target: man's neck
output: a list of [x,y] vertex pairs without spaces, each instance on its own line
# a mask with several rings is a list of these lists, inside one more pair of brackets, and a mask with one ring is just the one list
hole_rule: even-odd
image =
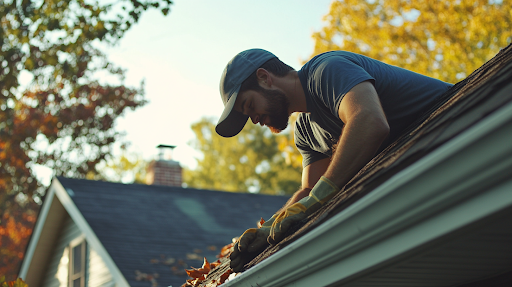
[[276,83],[285,94],[290,104],[289,110],[289,114],[296,112],[307,112],[307,105],[304,91],[301,84],[297,71],[290,71],[286,76],[281,78],[277,78],[277,83]]

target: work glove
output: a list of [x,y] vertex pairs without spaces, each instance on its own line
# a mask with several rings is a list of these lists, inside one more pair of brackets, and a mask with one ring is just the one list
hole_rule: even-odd
[[275,217],[273,217],[272,227],[270,229],[270,233],[267,240],[270,244],[274,244],[282,240],[289,228],[293,224],[302,220],[316,211],[326,202],[330,200],[340,189],[331,181],[325,177],[323,175],[315,185],[308,195],[292,205]]
[[250,261],[254,258],[266,248],[269,244],[267,240],[270,233],[270,230],[277,214],[276,214],[267,221],[262,224],[260,228],[252,228],[247,230],[240,236],[239,240],[235,243],[233,251],[230,256],[230,266],[234,272],[239,272],[243,269],[244,265]]
[[247,230],[240,236],[239,241],[235,244],[234,249],[230,257],[231,260],[230,265],[234,272],[239,272],[243,269],[244,265],[253,259],[260,253],[270,244],[274,244],[280,241],[284,236],[291,225],[302,220],[319,209],[322,205],[333,197],[339,190],[337,186],[328,179],[322,176],[310,192],[310,194],[299,201],[290,206],[284,211],[278,214],[273,215],[269,220],[262,224],[261,228],[252,228]]

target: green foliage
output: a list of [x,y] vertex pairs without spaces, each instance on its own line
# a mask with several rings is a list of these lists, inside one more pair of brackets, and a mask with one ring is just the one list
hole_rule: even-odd
[[464,78],[496,54],[502,48],[508,45],[512,38],[512,2],[480,0],[474,1],[420,1],[398,0],[381,1],[357,0],[337,0],[332,3],[329,12],[325,17],[327,24],[322,30],[313,34],[315,45],[314,55],[331,50],[344,50],[363,54],[381,61],[449,82],[456,82]]
[[204,118],[191,126],[197,138],[190,145],[202,153],[203,157],[197,160],[198,164],[197,170],[184,170],[184,182],[191,187],[242,192],[256,192],[274,194],[290,194],[294,192],[300,187],[301,179],[301,168],[293,165],[287,160],[285,155],[279,148],[279,142],[291,135],[287,134],[274,135],[266,128],[248,123],[239,135],[229,138],[224,138],[215,133],[215,120]]
[[[22,223],[30,231],[33,223],[23,220],[23,213],[28,210],[37,211],[44,188],[31,171],[35,163],[51,168],[55,174],[76,177],[94,176],[98,174],[97,165],[112,152],[113,143],[122,137],[114,128],[114,121],[127,109],[134,109],[146,103],[143,94],[143,85],[137,88],[123,86],[124,71],[110,62],[100,48],[100,43],[114,45],[137,20],[146,9],[155,8],[167,15],[172,0],[119,0],[115,1],[55,0],[43,1],[37,0],[4,0],[0,6],[0,219],[13,218],[16,223]],[[0,258],[0,270],[7,267],[7,275],[15,274],[24,251],[28,236],[15,247],[0,245],[0,254],[11,254]],[[98,77],[113,79],[109,84],[100,82]],[[5,219],[0,224],[4,227]]]
[[106,161],[105,165],[99,168],[99,172],[101,177],[111,182],[136,183],[144,184],[146,175],[146,168],[149,163],[143,159],[141,155],[136,153],[130,153],[123,149],[121,156],[110,156]]

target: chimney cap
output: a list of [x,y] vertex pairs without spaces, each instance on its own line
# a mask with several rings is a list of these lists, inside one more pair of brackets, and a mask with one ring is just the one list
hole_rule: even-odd
[[158,148],[168,148],[173,149],[177,146],[169,145],[165,145],[161,144],[156,147]]

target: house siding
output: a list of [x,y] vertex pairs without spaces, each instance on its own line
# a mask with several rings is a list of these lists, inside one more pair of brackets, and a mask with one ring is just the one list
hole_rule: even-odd
[[87,251],[88,249],[88,261],[86,273],[86,279],[88,279],[86,286],[91,287],[106,287],[115,286],[114,281],[110,272],[108,268],[104,262],[101,258],[96,252],[96,251],[88,246]]
[[[69,252],[69,248],[68,247],[72,241],[81,238],[82,234],[78,227],[68,215],[67,215],[65,219],[59,236],[55,245],[54,251],[51,256],[49,263],[40,287],[68,287]],[[99,255],[87,243],[86,248],[86,259],[87,263],[86,267],[85,282],[85,287],[108,287],[116,285],[107,267]]]

